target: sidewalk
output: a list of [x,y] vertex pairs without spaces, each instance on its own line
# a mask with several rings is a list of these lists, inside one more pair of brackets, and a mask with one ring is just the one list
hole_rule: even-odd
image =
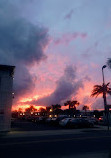
[[[86,132],[91,131],[107,131],[107,126],[101,126],[97,125],[93,128],[89,128],[77,129],[69,129],[57,130],[53,130],[37,131],[11,131],[6,134],[5,134],[1,136],[5,138],[9,138],[24,137],[28,137],[39,136],[54,135],[70,134],[80,134],[85,132],[86,130]],[[111,131],[111,126],[110,129],[109,131]]]

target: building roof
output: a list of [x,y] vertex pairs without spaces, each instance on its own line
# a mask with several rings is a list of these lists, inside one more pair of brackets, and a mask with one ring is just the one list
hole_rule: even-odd
[[15,68],[15,66],[5,65],[1,65],[0,63],[0,70],[8,70],[13,71]]
[[0,63],[0,70],[3,71],[9,71],[10,72],[10,76],[12,76],[13,78],[15,66],[5,65],[1,65]]

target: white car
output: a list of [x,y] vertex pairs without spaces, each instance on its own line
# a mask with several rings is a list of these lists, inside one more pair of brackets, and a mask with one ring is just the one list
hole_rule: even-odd
[[68,124],[71,119],[72,121],[72,118],[66,118],[62,119],[59,123],[59,125],[63,127],[67,126],[67,124]]

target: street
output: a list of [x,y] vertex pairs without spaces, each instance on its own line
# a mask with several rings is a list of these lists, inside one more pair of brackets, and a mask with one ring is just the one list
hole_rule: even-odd
[[111,151],[111,132],[105,131],[92,130],[82,129],[82,133],[74,134],[62,134],[46,135],[26,137],[27,136],[17,137],[1,137],[0,140],[0,152],[3,158],[8,157],[23,157],[30,158],[34,157],[43,158],[57,158],[68,158],[72,157],[79,158],[82,154],[82,157],[87,157],[84,155],[90,154],[90,158],[93,153],[99,158],[98,153],[103,153],[103,156],[109,157],[111,157],[110,153]]

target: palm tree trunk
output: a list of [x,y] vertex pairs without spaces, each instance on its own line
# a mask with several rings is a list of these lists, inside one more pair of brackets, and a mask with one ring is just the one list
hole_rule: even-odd
[[[104,108],[105,109],[105,123],[107,123],[108,126],[108,130],[109,130],[109,109],[107,105],[107,99],[106,99],[106,91],[105,91],[105,88],[103,92]],[[103,85],[104,86],[104,85]],[[104,87],[103,88],[104,88]]]
[[103,95],[104,105],[104,109],[106,113],[107,110],[107,105],[106,94]]

